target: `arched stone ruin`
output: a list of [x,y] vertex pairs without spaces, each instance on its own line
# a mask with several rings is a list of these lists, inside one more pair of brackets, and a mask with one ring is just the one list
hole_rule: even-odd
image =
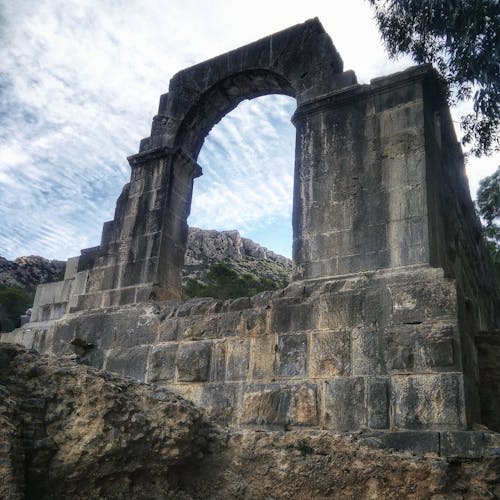
[[[139,153],[130,157],[131,178],[119,197],[113,221],[104,223],[101,244],[68,261],[64,282],[38,286],[31,323],[9,337],[46,353],[65,354],[76,341],[86,363],[173,388],[205,408],[214,418],[231,425],[255,425],[273,428],[312,426],[344,432],[370,429],[392,437],[391,431],[406,432],[411,441],[438,453],[463,431],[480,422],[499,429],[497,400],[481,381],[492,374],[482,356],[498,340],[489,340],[498,324],[497,299],[488,257],[468,190],[461,151],[433,68],[423,65],[360,85],[352,71],[343,71],[343,61],[316,18],[177,73],[171,80],[168,93],[161,96],[150,137],[142,140]],[[297,130],[293,208],[293,282],[284,290],[226,302],[209,299],[179,302],[193,181],[202,171],[196,160],[204,139],[214,124],[243,100],[271,93],[292,95],[298,103],[293,122]],[[466,439],[480,439],[473,433]]]

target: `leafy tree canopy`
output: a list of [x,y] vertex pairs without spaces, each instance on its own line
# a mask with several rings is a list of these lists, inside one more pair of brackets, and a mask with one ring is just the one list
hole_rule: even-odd
[[477,206],[484,225],[484,232],[492,259],[496,270],[498,282],[500,285],[500,166],[495,173],[481,180],[477,195]]
[[446,85],[450,102],[473,98],[474,112],[462,117],[462,126],[465,132],[462,143],[471,145],[471,151],[477,156],[489,154],[499,147],[500,46],[499,42],[500,24],[500,5],[498,0],[369,0],[375,9],[375,16],[390,56],[395,57],[400,54],[408,54],[418,63],[432,63],[440,72]]

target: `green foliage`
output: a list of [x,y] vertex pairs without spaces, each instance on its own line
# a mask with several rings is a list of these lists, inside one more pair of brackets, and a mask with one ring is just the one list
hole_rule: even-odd
[[395,57],[400,54],[408,54],[418,63],[432,63],[438,68],[449,91],[450,102],[472,98],[474,103],[474,113],[462,117],[462,125],[465,131],[463,143],[472,145],[472,151],[478,156],[490,153],[499,147],[499,121],[500,69],[499,56],[500,8],[497,0],[368,0],[375,8],[375,16],[390,56]]
[[498,284],[500,284],[500,166],[495,173],[481,180],[477,194],[477,204],[480,215],[483,221],[484,228],[484,232],[492,259],[496,270]]
[[15,285],[11,286],[0,284],[0,331],[5,332],[11,331],[19,325],[19,316],[25,313],[28,308],[32,307],[34,297],[33,293],[27,291],[22,288]]
[[203,282],[196,280],[188,279],[183,289],[183,298],[188,299],[198,297],[211,297],[221,299],[226,299],[252,296],[262,291],[278,289],[287,285],[285,280],[277,282],[270,279],[263,278],[259,278],[249,273],[240,274],[223,263],[219,263],[211,265],[207,273],[206,280]]

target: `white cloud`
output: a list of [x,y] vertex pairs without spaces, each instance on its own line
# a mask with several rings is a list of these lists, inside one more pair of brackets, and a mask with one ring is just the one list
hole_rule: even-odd
[[[344,60],[346,69],[355,69],[360,82],[407,67],[410,61],[387,61],[368,3],[364,0],[329,1],[311,0],[307,2],[255,0],[251,3],[225,0],[201,1],[134,0],[101,2],[96,0],[26,0],[1,3],[0,53],[0,254],[12,258],[26,253],[65,258],[99,242],[102,223],[112,217],[117,196],[130,174],[125,157],[136,152],[141,138],[149,135],[151,119],[156,111],[159,96],[167,90],[170,79],[178,70],[318,15]],[[292,202],[294,131],[288,120],[293,108],[284,97],[270,97],[242,105],[213,129],[199,158],[206,175],[196,181],[191,222],[207,227],[236,228],[249,235],[262,233],[263,228],[289,226]],[[471,184],[497,165],[488,159],[469,169]]]

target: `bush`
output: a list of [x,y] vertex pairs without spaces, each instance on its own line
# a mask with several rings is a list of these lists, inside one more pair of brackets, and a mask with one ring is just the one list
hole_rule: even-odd
[[183,290],[183,298],[187,299],[199,297],[211,297],[219,299],[227,299],[252,296],[262,291],[269,290],[274,290],[286,286],[287,282],[276,282],[270,279],[263,278],[259,278],[249,273],[240,274],[223,263],[220,263],[211,265],[207,273],[206,280],[203,282],[191,279],[187,280]]
[[0,284],[0,332],[9,332],[19,326],[20,322],[20,315],[24,314],[27,309],[32,307],[34,296],[32,292],[29,292],[18,286],[13,285],[11,286]]

